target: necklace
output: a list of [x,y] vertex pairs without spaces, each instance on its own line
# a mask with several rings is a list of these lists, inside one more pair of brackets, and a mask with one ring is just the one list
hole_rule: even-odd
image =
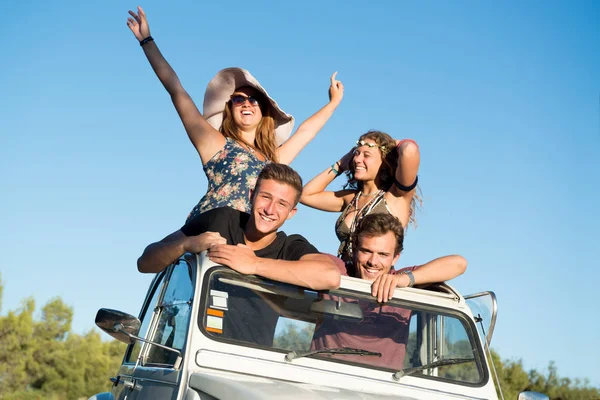
[[372,191],[374,192],[368,193],[368,194],[361,191],[360,194],[365,197],[370,197],[375,195],[379,193],[380,191],[378,190],[376,191]]
[[[364,195],[359,191],[348,206],[344,211],[340,219],[339,218],[340,223],[344,222],[347,215],[351,212],[356,212],[352,218],[349,228],[349,234],[347,238],[343,240],[338,251],[338,256],[341,257],[345,252],[351,258],[353,250],[352,247],[352,237],[360,221],[364,216],[368,215],[383,197],[384,192],[383,190],[380,190]],[[362,195],[366,197],[371,197],[363,206],[359,208],[358,204],[361,196]],[[373,197],[374,194],[378,194],[378,196]],[[339,225],[336,225],[336,230],[337,228]]]

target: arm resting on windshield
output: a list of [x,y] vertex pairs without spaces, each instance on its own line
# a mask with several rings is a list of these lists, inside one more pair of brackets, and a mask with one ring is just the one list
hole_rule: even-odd
[[225,244],[226,240],[220,236],[218,232],[205,232],[201,234],[192,236],[186,236],[180,229],[158,242],[153,243],[146,247],[142,255],[137,262],[139,272],[146,273],[156,273],[161,271],[174,262],[181,256],[187,252],[198,253],[208,249],[211,245],[218,244]]
[[438,258],[427,263],[413,268],[406,268],[399,271],[395,274],[383,274],[377,277],[372,285],[371,292],[373,296],[377,297],[378,302],[384,302],[391,299],[394,293],[396,287],[403,288],[409,286],[410,282],[409,275],[402,272],[411,271],[414,278],[414,285],[420,285],[441,282],[451,279],[462,274],[466,270],[467,262],[462,256],[456,255],[451,255]]
[[417,267],[413,272],[415,280],[415,284],[422,284],[442,282],[450,280],[464,273],[467,267],[467,262],[465,258],[459,255],[450,255],[448,256],[440,257]]
[[256,275],[262,276],[266,278],[279,281],[301,286],[316,290],[338,289],[340,285],[340,272],[336,265],[328,255],[320,254],[308,254],[303,256],[297,261],[292,261],[268,259],[262,259],[256,269]]

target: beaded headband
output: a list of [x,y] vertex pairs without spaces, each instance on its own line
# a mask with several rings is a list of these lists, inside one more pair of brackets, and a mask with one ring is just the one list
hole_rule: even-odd
[[367,146],[370,148],[379,148],[384,158],[389,153],[390,149],[389,149],[384,145],[379,146],[375,143],[367,142],[363,140],[358,140],[356,143],[358,147],[363,146]]

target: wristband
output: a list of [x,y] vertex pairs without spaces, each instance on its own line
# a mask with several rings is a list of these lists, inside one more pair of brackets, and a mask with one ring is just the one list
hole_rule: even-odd
[[412,185],[408,186],[405,186],[400,183],[395,179],[394,181],[394,185],[400,190],[406,192],[408,192],[412,190],[417,186],[418,182],[418,175],[415,179],[415,180]]
[[331,171],[333,171],[335,173],[336,177],[340,175],[340,174],[339,170],[335,168],[335,167],[337,163],[337,162],[331,165]]
[[149,36],[145,38],[140,41],[140,46],[143,46],[148,43],[152,41],[154,41],[155,40],[151,37],[153,36]]

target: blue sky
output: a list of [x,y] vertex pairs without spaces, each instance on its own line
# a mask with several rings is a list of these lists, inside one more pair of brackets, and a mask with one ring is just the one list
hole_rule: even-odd
[[[560,376],[587,378],[600,387],[598,301],[594,298],[600,276],[598,243],[600,159],[600,5],[594,1],[525,1],[402,2],[389,0],[370,3],[359,1],[254,2],[247,4],[189,1],[143,3],[154,38],[199,106],[207,83],[219,69],[236,65],[250,70],[284,109],[294,115],[298,124],[327,102],[328,77],[335,70],[345,86],[345,98],[328,124],[292,164],[307,181],[344,154],[363,131],[379,128],[397,138],[413,137],[421,147],[420,183],[424,202],[417,229],[409,230],[399,266],[418,264],[440,255],[459,253],[469,260],[468,272],[451,283],[464,294],[492,289],[498,296],[500,312],[492,345],[504,358],[523,359],[525,367],[545,371],[549,361],[556,360]],[[18,308],[23,297],[34,296],[39,307],[56,295],[75,308],[74,330],[81,333],[93,328],[96,309],[106,306],[137,314],[151,276],[139,274],[134,263],[146,245],[179,228],[207,187],[201,164],[170,102],[125,23],[128,11],[138,4],[119,1],[91,2],[44,2],[32,0],[7,4],[0,16],[1,71],[0,78],[0,222],[0,272],[5,285],[2,313]],[[325,251],[337,251],[333,227],[336,216],[302,207],[284,230],[303,234]],[[344,184],[340,179],[331,185],[334,190]]]

